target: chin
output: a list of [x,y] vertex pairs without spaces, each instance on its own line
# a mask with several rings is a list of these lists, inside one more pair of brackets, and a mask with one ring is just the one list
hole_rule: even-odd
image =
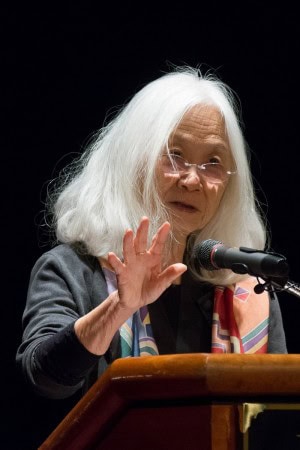
[[174,234],[178,239],[182,240],[182,238],[185,239],[191,234],[196,232],[200,230],[201,229],[199,225],[200,224],[195,225],[191,225],[185,224],[183,220],[182,219],[180,223],[174,223],[173,230]]

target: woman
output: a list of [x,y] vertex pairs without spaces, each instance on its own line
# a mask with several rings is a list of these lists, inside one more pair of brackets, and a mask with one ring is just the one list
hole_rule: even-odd
[[17,356],[17,361],[28,381],[39,394],[53,398],[64,398],[81,389],[87,389],[114,359],[119,357],[163,353],[208,352],[258,352],[283,353],[287,351],[279,306],[276,298],[270,299],[267,293],[256,295],[253,289],[258,280],[226,270],[211,271],[197,270],[192,257],[194,245],[208,238],[219,240],[232,247],[245,246],[263,250],[266,243],[266,231],[255,197],[245,147],[233,94],[230,89],[216,78],[202,75],[199,70],[184,68],[165,75],[144,87],[112,121],[98,133],[93,143],[59,183],[51,199],[57,245],[38,259],[32,271],[24,317],[24,334]]

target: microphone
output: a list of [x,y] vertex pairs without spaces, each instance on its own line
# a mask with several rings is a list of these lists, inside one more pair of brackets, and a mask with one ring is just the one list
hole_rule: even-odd
[[193,251],[193,256],[196,267],[205,269],[211,271],[221,269],[229,269],[238,274],[247,274],[254,276],[264,278],[273,277],[277,278],[286,277],[289,271],[289,267],[286,258],[280,254],[262,251],[245,247],[235,248],[231,248],[227,247],[220,241],[209,239],[203,241],[196,245]]

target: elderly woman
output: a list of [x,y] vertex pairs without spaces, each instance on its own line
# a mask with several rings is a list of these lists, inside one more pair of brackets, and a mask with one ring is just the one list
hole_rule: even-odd
[[287,353],[281,314],[277,298],[265,292],[258,295],[252,290],[258,281],[251,277],[238,275],[228,270],[205,271],[198,270],[193,259],[193,247],[205,239],[216,239],[232,247],[245,246],[264,250],[266,243],[266,230],[255,197],[245,147],[233,94],[229,87],[216,78],[203,75],[194,68],[181,68],[163,76],[141,89],[113,120],[98,133],[93,142],[80,159],[64,172],[49,200],[57,239],[55,246],[39,258],[32,271],[23,321],[24,327],[23,339],[17,354],[17,361],[27,380],[39,394],[52,398],[68,397],[81,388],[83,393],[115,358],[127,356],[196,352],[252,352]]

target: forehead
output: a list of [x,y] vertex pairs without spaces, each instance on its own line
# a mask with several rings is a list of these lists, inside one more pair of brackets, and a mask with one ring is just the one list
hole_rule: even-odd
[[203,143],[211,144],[219,146],[220,145],[229,148],[224,119],[220,111],[215,106],[209,105],[196,105],[187,112],[185,114],[180,122],[170,137],[171,143],[174,143],[184,141],[193,141]]

